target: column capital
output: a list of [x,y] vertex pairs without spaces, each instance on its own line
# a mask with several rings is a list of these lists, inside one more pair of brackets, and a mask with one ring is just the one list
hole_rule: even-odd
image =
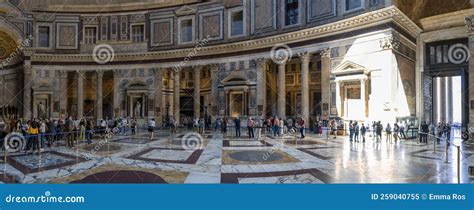
[[101,70],[97,70],[95,71],[96,73],[98,78],[102,78],[104,74],[105,73]]
[[255,63],[257,66],[261,66],[260,67],[265,65],[267,61],[267,59],[263,58],[257,58],[255,59]]
[[195,70],[201,71],[203,67],[203,65],[194,65],[191,67]]
[[331,56],[331,48],[325,48],[320,51],[321,57],[328,58],[332,57]]
[[302,61],[303,62],[309,62],[310,59],[312,55],[313,54],[307,51],[303,52],[301,52],[297,54],[300,58]]
[[212,63],[214,64],[210,64],[210,69],[212,73],[217,73],[219,70],[219,64],[217,63]]
[[466,26],[469,34],[474,34],[474,26],[473,21],[474,23],[474,16],[470,15],[472,16],[466,16],[464,20]]
[[76,70],[76,72],[78,75],[82,75],[86,72],[83,70]]

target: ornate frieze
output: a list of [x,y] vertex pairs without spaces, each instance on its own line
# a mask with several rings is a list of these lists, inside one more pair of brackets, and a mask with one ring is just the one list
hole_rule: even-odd
[[[273,36],[250,40],[223,44],[206,46],[201,49],[200,54],[202,56],[216,54],[244,51],[274,46],[284,40],[288,42],[302,41],[341,33],[342,27],[346,31],[353,29],[353,30],[367,27],[372,24],[387,22],[393,22],[404,27],[414,37],[421,32],[421,29],[408,18],[398,9],[394,6],[366,13],[350,18],[316,27],[310,28]],[[188,48],[184,49],[178,49],[139,53],[124,53],[115,55],[115,61],[151,60],[184,57],[193,52],[194,48]],[[31,60],[49,62],[53,61],[60,62],[92,62],[94,58],[89,54],[63,55],[59,54],[35,54]],[[126,40],[127,35],[122,34]],[[124,32],[127,33],[126,27]],[[121,17],[126,19],[126,16]]]

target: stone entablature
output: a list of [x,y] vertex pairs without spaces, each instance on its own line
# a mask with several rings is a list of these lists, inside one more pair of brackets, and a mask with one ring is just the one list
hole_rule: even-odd
[[[284,42],[289,44],[339,34],[359,29],[363,29],[371,26],[389,23],[393,23],[402,28],[412,37],[416,37],[421,32],[420,28],[398,9],[392,6],[386,8],[371,12],[366,13],[350,18],[320,26],[268,37],[232,43],[207,46],[203,47],[199,52],[199,56],[206,57],[204,56],[226,53],[233,53],[266,48],[270,48],[276,44]],[[167,59],[177,59],[186,57],[190,53],[194,51],[194,48],[188,48],[184,49],[166,50],[154,52],[133,53],[121,54],[116,54],[114,61],[119,62],[141,60],[141,61]],[[31,58],[32,62],[60,62],[65,63],[72,62],[76,63],[81,62],[93,62],[92,55],[74,54],[57,54],[35,53]]]

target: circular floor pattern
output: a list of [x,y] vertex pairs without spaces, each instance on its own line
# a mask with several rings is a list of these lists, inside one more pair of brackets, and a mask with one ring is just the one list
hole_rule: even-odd
[[168,183],[164,179],[157,175],[152,173],[142,171],[120,170],[116,170],[112,171],[99,172],[85,177],[85,178],[71,182],[72,183]]
[[249,162],[267,162],[276,161],[280,160],[284,158],[283,155],[278,153],[274,151],[273,152],[269,151],[261,150],[263,151],[240,151],[229,154],[230,158],[234,159],[235,160]]
[[121,147],[117,145],[104,144],[102,145],[96,144],[91,144],[82,147],[83,150],[89,151],[93,150],[97,152],[115,151],[117,151],[121,149]]

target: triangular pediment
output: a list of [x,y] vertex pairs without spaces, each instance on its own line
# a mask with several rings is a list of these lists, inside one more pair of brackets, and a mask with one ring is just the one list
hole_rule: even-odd
[[194,7],[188,5],[184,5],[175,11],[176,15],[181,16],[179,15],[184,15],[195,14],[197,11],[198,10]]
[[356,73],[366,73],[368,72],[367,68],[354,62],[350,61],[345,61],[339,65],[334,69],[333,73],[337,75],[343,74]]

